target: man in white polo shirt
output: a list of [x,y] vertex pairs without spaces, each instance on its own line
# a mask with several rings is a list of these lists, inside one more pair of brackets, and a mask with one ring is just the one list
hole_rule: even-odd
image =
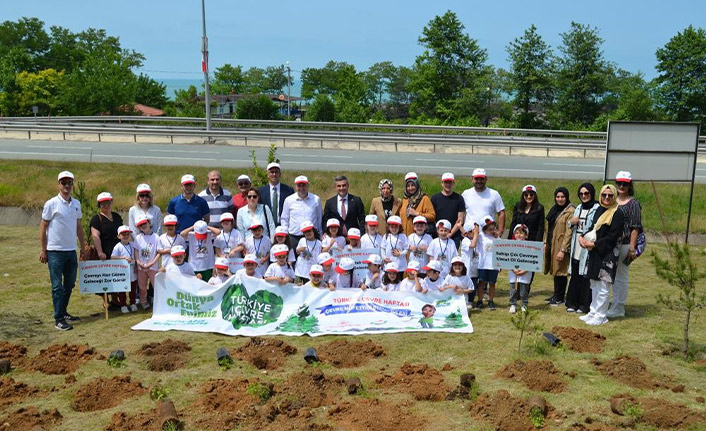
[[307,221],[312,222],[316,230],[321,233],[322,210],[320,197],[309,192],[309,184],[307,176],[297,176],[295,180],[296,193],[287,197],[284,202],[283,208],[280,221],[282,226],[286,229],[290,237],[290,248],[296,248],[299,241],[303,236],[300,227],[302,222]]
[[40,262],[48,264],[51,283],[55,325],[56,329],[65,331],[73,329],[70,323],[81,319],[71,315],[66,311],[76,279],[78,262],[76,251],[76,237],[79,239],[81,250],[85,251],[86,247],[81,221],[82,214],[80,201],[71,198],[75,176],[70,171],[64,171],[58,174],[58,183],[59,194],[46,202],[43,208],[40,226]]

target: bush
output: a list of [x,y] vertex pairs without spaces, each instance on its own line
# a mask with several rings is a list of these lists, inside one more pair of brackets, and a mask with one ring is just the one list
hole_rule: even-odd
[[239,119],[270,120],[274,120],[280,118],[277,105],[267,96],[263,95],[257,96],[249,96],[239,100],[236,105],[235,117]]
[[305,118],[306,121],[333,122],[335,118],[336,109],[334,104],[328,96],[324,94],[318,94],[314,101],[309,107],[306,113]]

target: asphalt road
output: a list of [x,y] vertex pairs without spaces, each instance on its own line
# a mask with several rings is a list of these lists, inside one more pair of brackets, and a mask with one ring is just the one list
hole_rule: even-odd
[[[474,168],[484,167],[490,176],[560,179],[602,179],[604,166],[602,159],[564,158],[477,155],[473,154],[403,153],[333,150],[295,149],[278,149],[277,153],[285,170],[341,170],[402,172],[415,171],[419,173],[438,174],[449,171],[459,175],[469,175]],[[9,159],[62,160],[92,162],[110,162],[136,164],[176,165],[218,167],[251,167],[250,147],[239,147],[223,145],[188,145],[88,142],[24,140],[0,139],[0,158]],[[706,164],[702,167],[697,166],[697,182],[706,182]],[[267,148],[256,148],[256,154],[259,161],[267,160]]]

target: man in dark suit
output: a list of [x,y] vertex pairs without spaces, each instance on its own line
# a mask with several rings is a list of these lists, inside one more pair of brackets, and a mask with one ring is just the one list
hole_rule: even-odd
[[365,226],[365,209],[361,199],[348,193],[349,185],[347,178],[342,175],[334,178],[337,195],[329,199],[325,202],[322,222],[322,227],[326,226],[328,219],[333,218],[338,219],[341,224],[342,234],[346,235],[349,228],[357,228],[364,232]]
[[268,180],[269,184],[259,187],[260,199],[260,203],[269,207],[273,215],[276,227],[280,225],[280,220],[285,198],[294,194],[294,188],[280,182],[281,172],[280,165],[274,162],[267,165]]

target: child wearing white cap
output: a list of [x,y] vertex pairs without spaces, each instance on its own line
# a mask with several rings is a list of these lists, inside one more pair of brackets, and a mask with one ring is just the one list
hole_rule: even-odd
[[361,239],[360,230],[356,228],[352,228],[348,230],[347,238],[349,243],[346,247],[347,250],[359,249],[363,247],[361,247]]
[[323,288],[327,288],[330,290],[335,290],[335,287],[331,286],[327,283],[323,281],[323,275],[324,271],[321,265],[316,264],[311,266],[309,276],[310,280],[301,287]]
[[165,267],[160,268],[160,272],[176,271],[185,276],[195,277],[201,279],[203,275],[194,273],[193,267],[186,261],[186,248],[180,245],[176,245],[171,248],[171,255],[172,259],[170,263]]
[[346,245],[346,241],[345,237],[341,235],[340,222],[335,218],[331,218],[327,220],[326,229],[321,240],[323,252],[333,252],[334,249],[339,250],[343,250]]
[[[293,249],[289,247],[289,235],[284,227],[278,225],[275,230],[273,242],[272,246],[279,244],[283,244],[287,246],[288,250],[288,257],[287,261],[292,268],[296,261],[296,257],[295,253]],[[273,253],[272,254],[272,247],[270,250],[270,263],[276,262],[277,260]]]
[[159,238],[159,247],[158,252],[161,256],[161,267],[166,267],[171,261],[171,248],[176,245],[179,245],[185,248],[186,244],[184,238],[176,233],[177,222],[177,216],[169,214],[164,217],[163,224],[165,231]]
[[378,217],[373,214],[365,216],[366,232],[360,239],[361,248],[371,249],[372,248],[380,249],[382,245],[383,236],[378,233],[378,228],[379,224]]
[[387,219],[387,229],[388,231],[383,238],[382,245],[382,253],[385,263],[396,262],[399,267],[407,267],[408,240],[407,236],[401,232],[402,219],[398,216],[392,216]]
[[223,257],[218,257],[215,261],[214,270],[215,272],[212,276],[208,281],[208,285],[220,285],[226,282],[231,275],[229,269],[229,264],[227,259]]
[[376,254],[371,254],[367,259],[362,262],[368,264],[368,270],[366,274],[366,278],[361,285],[361,289],[365,290],[368,289],[379,289],[382,285],[382,279],[383,275],[381,271],[381,266],[383,261],[380,255]]
[[471,279],[468,275],[466,266],[462,257],[461,256],[457,256],[452,259],[450,272],[444,279],[441,291],[452,289],[458,295],[467,294],[476,289]]
[[127,261],[130,266],[130,277],[131,289],[129,294],[129,298],[131,305],[129,310],[124,291],[118,294],[118,300],[121,307],[121,313],[127,313],[130,311],[137,311],[136,301],[137,283],[137,275],[135,263],[135,248],[134,244],[131,240],[132,236],[132,232],[129,226],[122,225],[117,230],[120,243],[115,246],[112,251],[111,259],[122,259]]
[[298,278],[297,280],[298,284],[305,284],[309,279],[309,272],[311,265],[316,264],[318,255],[322,252],[322,242],[315,237],[317,233],[313,223],[310,221],[305,221],[300,224],[300,229],[304,236],[299,241],[296,249],[297,257],[295,268],[295,274]]
[[269,258],[271,247],[271,243],[270,238],[264,235],[264,228],[261,220],[257,219],[254,219],[249,229],[253,234],[245,239],[245,249],[247,253],[255,255],[258,260],[258,264],[256,270],[257,277],[262,278],[269,264]]
[[405,270],[405,278],[400,282],[399,291],[409,292],[413,292],[417,291],[417,283],[421,277],[420,278],[419,274],[421,267],[418,262],[409,262]]
[[188,244],[188,259],[196,274],[201,276],[202,279],[207,280],[211,278],[213,268],[215,263],[214,244],[214,238],[220,234],[220,229],[214,227],[208,226],[207,221],[199,220],[192,226],[182,231],[181,234],[185,239]]
[[276,259],[276,262],[270,264],[267,269],[264,275],[264,280],[275,283],[280,285],[284,285],[288,283],[293,283],[295,279],[295,273],[289,265],[287,261],[289,250],[285,244],[277,244],[272,247],[271,251],[274,255]]
[[481,232],[478,238],[478,243],[477,247],[479,254],[479,280],[477,293],[478,297],[475,307],[482,310],[483,304],[483,290],[487,285],[489,299],[488,306],[489,310],[495,310],[494,300],[495,288],[499,271],[493,267],[494,242],[497,228],[494,220],[491,215],[486,215],[481,220]]
[[441,291],[444,279],[440,276],[443,269],[443,264],[437,260],[432,260],[423,268],[427,273],[427,277],[420,280],[418,277],[415,281],[416,287],[416,291],[426,294],[430,291]]
[[235,274],[236,280],[240,280],[244,277],[258,278],[262,278],[257,272],[258,265],[260,259],[254,254],[246,254],[243,259],[243,268],[239,269]]
[[427,250],[427,254],[431,260],[437,260],[442,266],[441,275],[442,279],[449,273],[451,260],[458,255],[455,242],[448,237],[451,229],[451,223],[447,220],[443,219],[436,222],[438,237],[431,241]]
[[[413,220],[414,233],[411,233],[408,237],[408,260],[411,262],[418,262],[421,267],[425,267],[429,259],[427,252],[429,246],[433,239],[426,231],[427,227],[427,221],[425,217],[421,216],[416,216]],[[420,275],[425,276],[425,272],[422,270]]]
[[324,252],[318,255],[317,262],[322,268],[323,272],[323,280],[327,285],[332,282],[330,281],[335,274],[333,269],[333,265],[335,261],[329,253]]
[[[522,311],[526,311],[528,306],[528,299],[532,280],[533,272],[516,269],[508,272],[508,279],[510,286],[509,292],[510,298],[510,305],[509,312],[514,314],[516,311],[516,306],[517,300],[521,298],[522,304]],[[514,227],[514,232],[512,232],[515,240],[519,241],[523,241],[527,240],[529,233],[528,227],[523,224],[519,224]]]
[[402,278],[402,274],[399,268],[395,262],[391,262],[384,266],[384,272],[382,284],[382,289],[385,291],[399,291]]
[[245,243],[240,231],[234,228],[234,216],[229,212],[225,212],[221,214],[220,223],[222,228],[220,233],[216,237],[214,241],[215,252],[217,257],[234,258],[242,257],[242,253],[245,249]]
[[332,278],[331,284],[337,289],[355,289],[360,287],[363,282],[354,272],[355,266],[355,261],[352,259],[347,257],[343,257],[335,269],[336,274]]
[[137,228],[140,232],[135,239],[136,258],[136,262],[138,277],[138,284],[140,300],[143,309],[148,309],[150,305],[147,297],[148,285],[148,279],[154,287],[154,278],[158,269],[158,263],[159,256],[158,252],[159,246],[159,238],[152,230],[151,225],[151,221],[147,215],[139,215],[136,219]]
[[[464,237],[461,242],[460,251],[460,257],[462,258],[467,270],[467,274],[470,278],[474,286],[478,286],[478,262],[479,256],[477,248],[479,232],[479,225],[475,222],[467,222],[464,226]],[[473,305],[475,297],[475,289],[468,293],[468,304]]]

